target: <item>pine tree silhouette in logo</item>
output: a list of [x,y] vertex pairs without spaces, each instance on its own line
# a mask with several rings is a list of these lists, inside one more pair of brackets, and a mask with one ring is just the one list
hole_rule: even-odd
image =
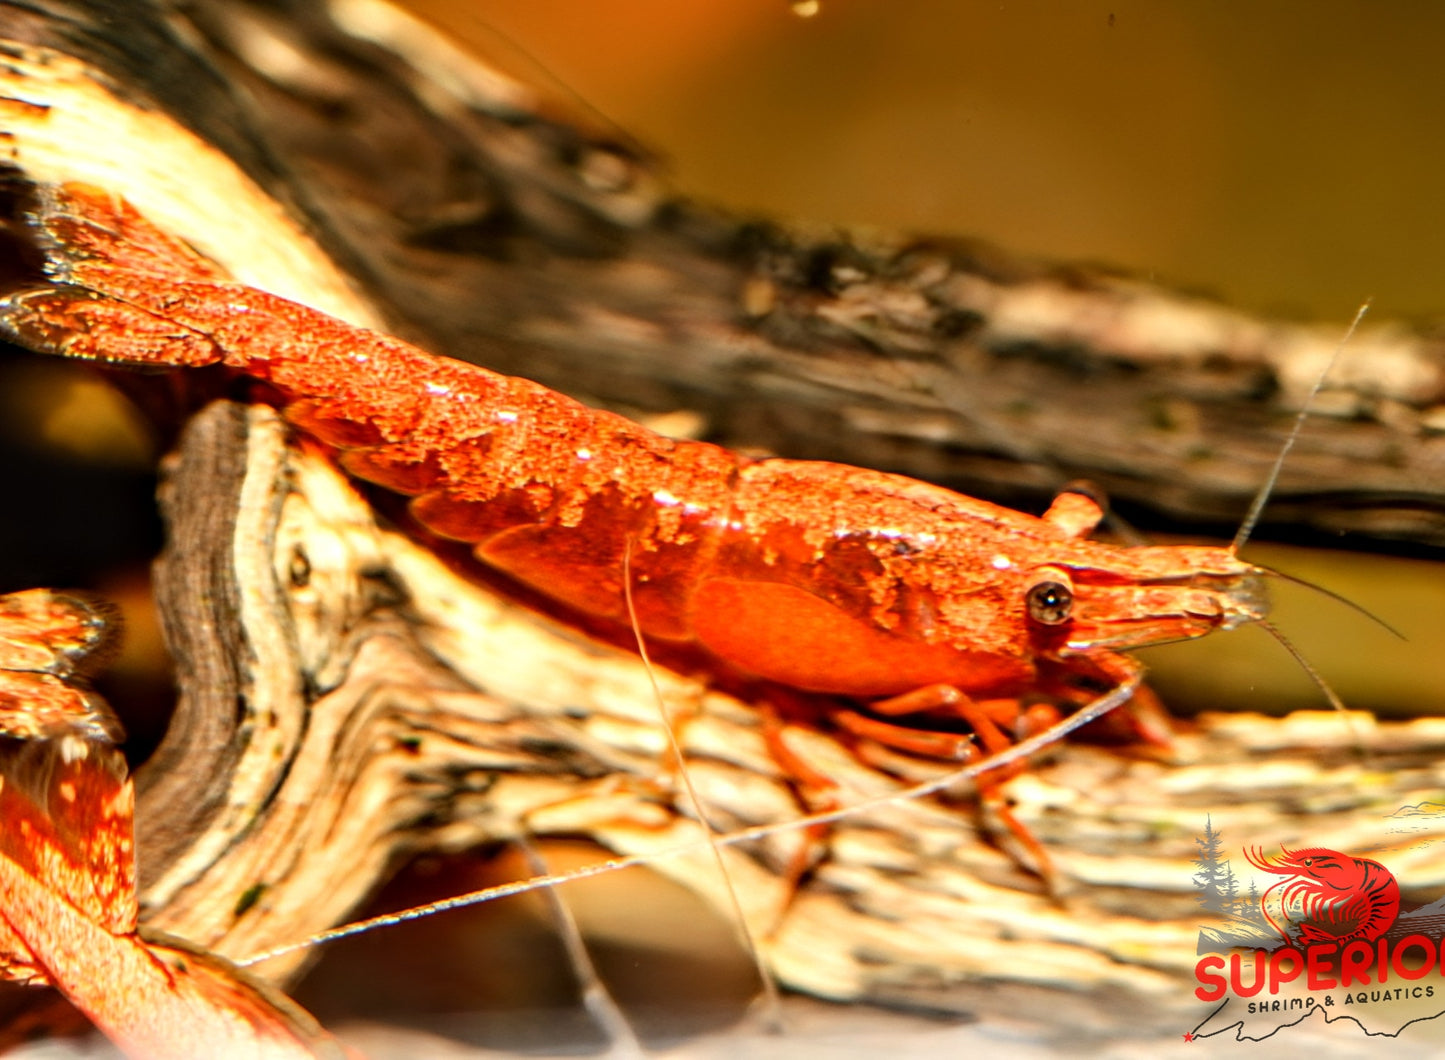
[[1249,879],[1247,893],[1242,893],[1243,880],[1235,872],[1228,858],[1222,856],[1223,836],[1212,825],[1212,818],[1207,818],[1204,834],[1195,840],[1199,855],[1192,862],[1196,870],[1192,877],[1198,903],[1205,912],[1212,914],[1215,922],[1200,927],[1198,953],[1227,952],[1234,947],[1277,948],[1279,943],[1272,941],[1277,931],[1263,913],[1258,885],[1253,878]]
[[1384,935],[1394,923],[1399,910],[1399,887],[1393,874],[1377,861],[1352,857],[1320,847],[1291,851],[1282,847],[1280,857],[1270,859],[1260,850],[1244,851],[1251,864],[1265,872],[1286,877],[1268,888],[1260,898],[1260,908],[1270,924],[1288,943],[1296,938],[1306,943],[1342,943],[1355,940],[1373,941]]
[[1202,908],[1215,914],[1227,915],[1232,898],[1230,889],[1233,873],[1228,860],[1222,857],[1222,835],[1212,828],[1212,819],[1207,816],[1204,837],[1194,839],[1200,854],[1192,861],[1198,871],[1192,877],[1198,894],[1197,899]]

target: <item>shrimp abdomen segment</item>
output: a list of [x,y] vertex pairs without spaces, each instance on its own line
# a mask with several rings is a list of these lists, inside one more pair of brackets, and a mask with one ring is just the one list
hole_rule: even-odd
[[740,458],[724,449],[703,443],[676,442],[653,435],[612,414],[596,413],[593,428],[582,447],[574,482],[545,520],[516,527],[477,543],[474,552],[480,561],[588,614],[627,624],[626,596],[630,589],[639,627],[649,636],[674,641],[693,641],[689,602],[703,572],[711,566],[727,524]]
[[629,578],[641,627],[650,635],[672,640],[691,639],[686,624],[687,600],[701,570],[709,564],[729,512],[740,458],[718,446],[666,439],[610,413],[593,410],[530,381],[506,377],[469,365],[447,364],[442,378],[414,377],[430,395],[411,431],[402,431],[400,422],[356,416],[364,400],[320,404],[313,396],[286,406],[287,419],[341,451],[341,462],[353,475],[413,497],[409,510],[420,523],[436,534],[472,545],[475,556],[486,565],[589,615],[626,622],[624,577]]

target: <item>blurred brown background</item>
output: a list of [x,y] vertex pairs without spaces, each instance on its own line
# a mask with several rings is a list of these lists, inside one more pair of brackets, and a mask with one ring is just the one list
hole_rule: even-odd
[[983,236],[1019,252],[1102,262],[1214,293],[1250,308],[1344,320],[1372,293],[1377,317],[1437,317],[1445,306],[1438,287],[1445,202],[1438,190],[1442,151],[1436,131],[1445,112],[1439,58],[1445,15],[1433,5],[1378,5],[1355,2],[1220,4],[1204,0],[969,3],[946,0],[821,0],[813,18],[785,0],[408,0],[408,6],[532,83],[545,78],[666,157],[681,191],[744,211],[844,224]]

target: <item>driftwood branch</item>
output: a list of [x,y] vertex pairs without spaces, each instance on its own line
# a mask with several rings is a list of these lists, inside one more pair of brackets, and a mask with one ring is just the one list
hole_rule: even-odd
[[[178,550],[163,565],[159,591],[187,695],[161,754],[142,775],[139,817],[151,923],[238,958],[295,940],[344,918],[389,866],[417,851],[464,848],[525,835],[587,836],[620,854],[692,849],[655,865],[725,908],[726,898],[667,762],[647,674],[633,655],[591,643],[542,617],[484,593],[405,536],[378,526],[370,509],[325,461],[297,450],[270,409],[217,404],[195,419],[168,473],[165,497]],[[1018,817],[1047,844],[1060,872],[1057,898],[992,842],[985,818],[967,795],[870,807],[836,825],[813,879],[790,903],[782,874],[802,836],[794,831],[728,852],[729,865],[771,964],[786,986],[839,1000],[870,1001],[1112,1035],[1113,1014],[1100,1003],[1146,1005],[1150,1020],[1130,1031],[1170,1029],[1199,1017],[1191,980],[1200,915],[1190,878],[1206,816],[1234,845],[1309,844],[1364,851],[1389,863],[1418,903],[1445,884],[1445,866],[1425,846],[1443,837],[1428,830],[1382,845],[1390,812],[1437,796],[1445,782],[1445,724],[1433,719],[1391,725],[1326,713],[1287,717],[1205,716],[1160,757],[1071,744],[1008,787]],[[728,830],[794,818],[802,811],[761,741],[758,711],[682,676],[662,673],[662,697],[682,717],[685,752],[712,819]],[[863,767],[829,735],[793,729],[788,740],[808,762],[841,781],[845,805],[904,785]],[[181,831],[170,784],[212,777],[203,811]],[[246,672],[216,670],[216,657],[253,659]],[[232,535],[211,533],[216,511],[230,514]],[[263,897],[238,916],[238,902],[259,884]]]
[[[1008,501],[1039,500],[1070,478],[1087,477],[1136,510],[1196,524],[1237,522],[1342,329],[1252,318],[1223,306],[1101,271],[1040,265],[959,240],[862,242],[733,219],[673,197],[651,162],[626,146],[546,116],[537,95],[464,56],[394,8],[368,3],[193,3],[167,25],[153,7],[74,4],[66,24],[12,14],[10,36],[78,54],[134,97],[149,98],[222,150],[312,232],[396,332],[425,346],[636,414],[693,410],[707,435],[728,445],[884,467]],[[1267,517],[1273,524],[1437,544],[1445,540],[1445,351],[1436,335],[1372,323],[1352,343],[1285,471]],[[215,231],[188,233],[204,246],[219,241]]]
[[[192,3],[184,8],[71,4],[65,21],[1,4],[0,118],[9,159],[23,181],[83,180],[116,191],[249,282],[363,323],[382,322],[425,345],[635,411],[698,410],[709,435],[734,444],[885,466],[1012,498],[1078,474],[1181,519],[1233,519],[1261,479],[1287,419],[1338,337],[1330,330],[1267,322],[1121,278],[1044,268],[953,243],[866,246],[741,223],[669,198],[644,158],[536,114],[529,94],[436,47],[378,4],[363,34],[354,5]],[[341,921],[406,857],[531,836],[585,836],[618,853],[656,853],[694,843],[700,833],[667,763],[651,685],[639,661],[488,593],[385,524],[324,460],[297,447],[268,409],[217,403],[187,424],[162,495],[171,538],[156,579],[182,694],[167,740],[139,776],[139,841],[149,923],[240,958]],[[1161,755],[1068,744],[1008,787],[1016,815],[1047,845],[1059,869],[1056,896],[993,842],[995,829],[967,794],[871,807],[835,826],[815,871],[791,902],[782,874],[805,837],[793,830],[726,853],[769,964],[787,986],[831,999],[878,1002],[1023,1023],[1039,1034],[1117,1036],[1120,1005],[1140,1013],[1129,1033],[1173,1032],[1198,1020],[1191,976],[1199,918],[1189,864],[1206,817],[1235,844],[1310,843],[1382,858],[1417,902],[1445,883],[1428,829],[1390,846],[1383,818],[1402,805],[1440,798],[1444,726],[1331,716],[1204,716]],[[1389,327],[1362,335],[1330,391],[1331,416],[1312,419],[1282,483],[1276,518],[1431,544],[1445,541],[1441,345]],[[695,676],[661,673],[662,698],[685,716],[684,747],[710,816],[725,829],[793,819],[803,808],[762,744],[758,705],[726,698]],[[823,731],[789,731],[796,752],[838,781],[845,804],[904,787],[901,779],[866,768]],[[697,851],[656,863],[721,907],[727,903],[710,859]],[[326,60],[285,68],[263,64],[268,40]],[[283,979],[305,958],[292,955],[262,969]]]
[[[706,431],[724,444],[896,470],[988,496],[1039,499],[1075,476],[1093,479],[1114,497],[1186,522],[1235,523],[1263,479],[1290,418],[1340,338],[1340,329],[1258,320],[1216,304],[1096,270],[1049,267],[959,241],[863,243],[739,221],[673,198],[647,160],[613,142],[540,117],[529,94],[433,47],[409,19],[369,19],[364,30],[295,3],[284,18],[239,19],[202,5],[201,21],[228,74],[265,103],[251,113],[265,140],[305,167],[316,218],[399,331],[428,347],[626,410],[702,412]],[[1434,337],[1389,325],[1366,328],[1333,376],[1326,415],[1312,420],[1275,493],[1271,522],[1435,543],[1445,542],[1445,347]],[[275,38],[304,52],[324,46],[328,63],[289,74],[248,61]],[[339,105],[358,118],[339,136],[330,116]],[[396,180],[384,176],[399,155],[412,163]]]

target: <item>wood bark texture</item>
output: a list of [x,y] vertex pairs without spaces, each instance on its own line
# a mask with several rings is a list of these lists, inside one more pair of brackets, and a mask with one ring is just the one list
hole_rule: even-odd
[[[1279,440],[1343,329],[1262,319],[1102,270],[1044,265],[959,240],[850,240],[724,216],[671,195],[654,164],[630,145],[549,116],[545,99],[464,56],[423,26],[381,2],[198,3],[169,11],[165,4],[59,3],[51,15],[10,7],[8,35],[79,54],[129,98],[149,99],[220,149],[306,225],[397,333],[421,345],[636,414],[693,410],[707,436],[736,447],[882,467],[1007,501],[1040,500],[1070,478],[1089,478],[1146,519],[1234,526],[1278,450]],[[1445,347],[1435,333],[1373,322],[1352,342],[1283,474],[1266,519],[1284,527],[1438,544],[1445,540]]]

